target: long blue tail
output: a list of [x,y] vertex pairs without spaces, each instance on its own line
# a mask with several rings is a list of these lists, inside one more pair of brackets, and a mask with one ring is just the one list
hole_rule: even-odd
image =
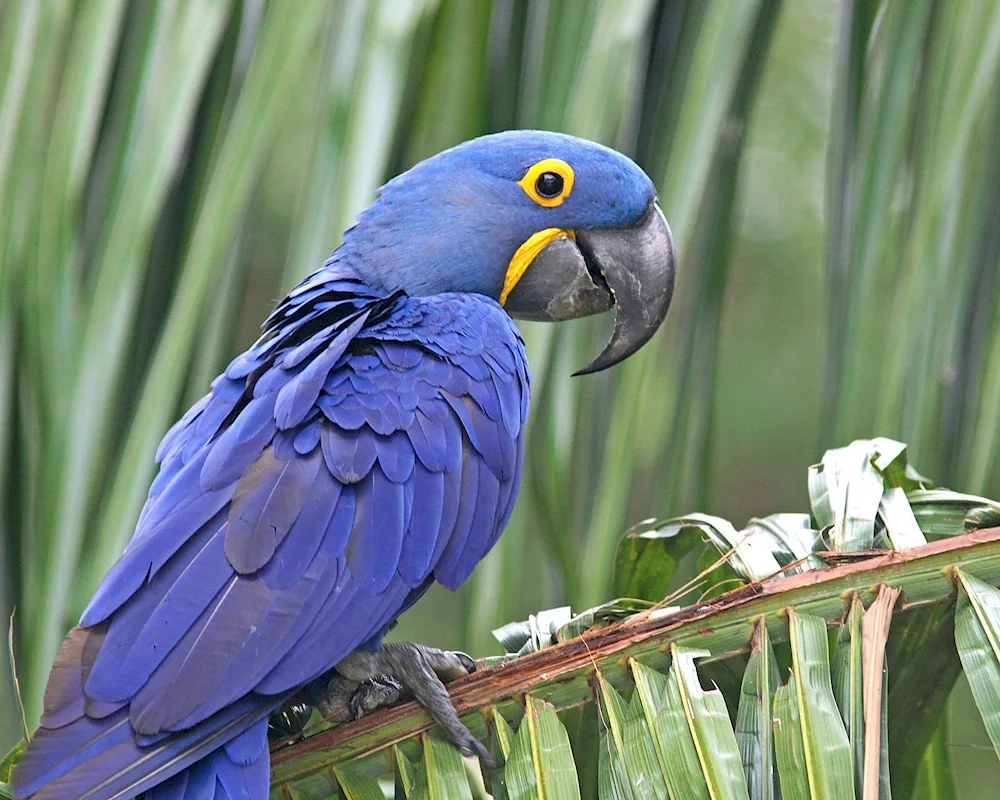
[[225,745],[163,783],[144,793],[141,800],[265,800],[269,794],[269,758],[267,748],[267,720],[265,719]]
[[97,721],[84,715],[59,728],[40,727],[13,776],[14,798],[38,800],[126,800],[137,796],[147,800],[266,800],[269,794],[269,758],[267,748],[267,721],[269,712],[282,699],[250,695],[190,730],[168,735],[148,743],[136,737],[128,721],[128,707]]

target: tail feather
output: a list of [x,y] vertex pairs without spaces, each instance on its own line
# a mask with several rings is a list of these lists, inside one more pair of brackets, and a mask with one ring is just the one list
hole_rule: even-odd
[[232,755],[233,748],[228,745],[221,747],[193,765],[145,793],[140,800],[266,800],[269,793],[269,757],[266,746],[267,720],[266,718],[236,738],[246,741],[249,748],[257,756],[251,761],[243,763]]
[[[62,800],[70,796],[79,800],[125,800],[154,789],[145,797],[157,800],[211,800],[264,800],[268,795],[269,770],[266,743],[267,717],[285,698],[250,695],[190,730],[169,736],[154,745],[143,747],[136,740],[127,716],[127,707],[100,721],[84,717],[57,729],[39,728],[13,778],[14,795],[18,800]],[[225,746],[232,740],[232,756]]]

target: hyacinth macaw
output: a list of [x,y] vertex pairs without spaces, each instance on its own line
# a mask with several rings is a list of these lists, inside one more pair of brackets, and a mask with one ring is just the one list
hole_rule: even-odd
[[511,514],[520,479],[530,382],[523,343],[511,317],[561,321],[615,308],[616,320],[609,345],[582,373],[610,367],[639,349],[661,325],[671,299],[675,267],[674,247],[650,178],[630,159],[603,146],[551,132],[515,131],[481,137],[429,158],[385,185],[323,266],[278,303],[255,344],[232,361],[207,394],[166,434],[156,455],[160,465],[131,542],[105,578],[58,654],[46,688],[43,718],[13,778],[16,798],[264,799],[269,795],[268,715],[294,697],[322,698],[347,680],[353,716],[407,694],[421,701],[465,753],[484,751],[454,712],[440,678],[464,674],[474,666],[469,657],[411,645],[380,645],[386,630],[435,581],[455,589],[493,546]]

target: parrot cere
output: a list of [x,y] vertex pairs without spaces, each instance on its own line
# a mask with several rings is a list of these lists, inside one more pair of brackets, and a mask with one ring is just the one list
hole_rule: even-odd
[[405,697],[417,698],[465,754],[486,753],[456,715],[442,683],[475,669],[469,657],[408,644],[381,644],[387,630],[435,581],[456,589],[495,544],[514,506],[522,468],[530,382],[523,342],[511,317],[557,322],[612,310],[616,320],[607,347],[577,374],[601,371],[627,358],[649,340],[666,316],[676,275],[673,242],[650,179],[632,160],[606,147],[561,134],[515,130],[474,139],[428,159],[387,183],[325,263],[277,305],[257,342],[231,362],[203,397],[165,434],[156,456],[160,466],[131,540],[60,649],[48,681],[40,725],[13,777],[16,798],[188,800],[235,798],[263,800],[269,796],[268,717],[292,699],[353,718]]

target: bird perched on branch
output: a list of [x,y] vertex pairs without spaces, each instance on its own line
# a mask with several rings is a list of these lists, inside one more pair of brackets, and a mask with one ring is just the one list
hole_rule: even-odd
[[16,798],[192,800],[215,798],[263,800],[269,793],[268,715],[295,696],[320,704],[338,691],[355,717],[406,694],[421,701],[465,754],[484,752],[459,719],[440,680],[472,670],[469,657],[411,645],[381,645],[384,632],[436,581],[454,590],[494,545],[511,514],[521,474],[530,382],[523,342],[511,317],[558,322],[614,309],[616,318],[610,342],[582,374],[608,368],[637,351],[661,325],[671,299],[675,268],[674,248],[651,181],[631,159],[602,146],[558,133],[515,131],[478,138],[425,160],[385,185],[320,270],[298,285],[267,318],[259,341],[232,361],[207,394],[166,434],[156,454],[160,465],[132,539],[62,646],[48,681],[41,723],[13,777]]

